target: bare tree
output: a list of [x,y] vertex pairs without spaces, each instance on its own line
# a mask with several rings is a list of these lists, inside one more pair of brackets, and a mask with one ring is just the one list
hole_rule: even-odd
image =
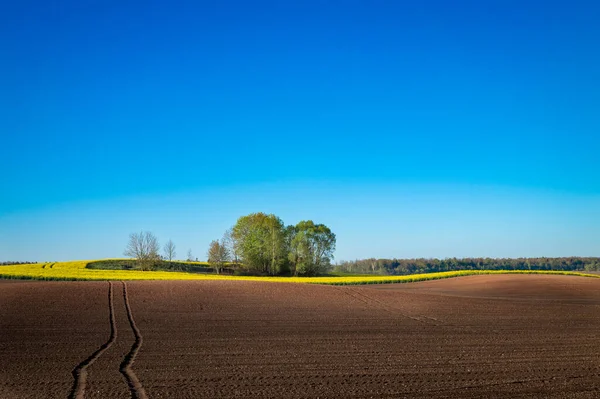
[[209,263],[213,268],[218,275],[229,259],[229,252],[228,250],[222,241],[220,243],[218,240],[214,240],[210,243],[207,255]]
[[165,259],[169,261],[170,263],[175,258],[176,254],[176,247],[172,240],[170,238],[169,240],[165,245],[163,249],[164,251]]
[[193,258],[192,251],[190,248],[187,253],[187,261],[190,262],[194,260]]
[[129,241],[123,255],[135,258],[141,270],[150,270],[160,258],[159,251],[159,245],[158,240],[153,233],[141,231],[140,233],[131,233],[129,237]]

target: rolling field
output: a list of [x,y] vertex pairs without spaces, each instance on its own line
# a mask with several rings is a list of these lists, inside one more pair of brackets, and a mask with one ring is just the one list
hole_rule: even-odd
[[600,279],[554,275],[479,275],[407,284],[348,286],[270,283],[250,281],[132,281],[122,282],[0,281],[0,398],[213,398],[319,398],[469,398],[492,397],[595,398],[600,396]]

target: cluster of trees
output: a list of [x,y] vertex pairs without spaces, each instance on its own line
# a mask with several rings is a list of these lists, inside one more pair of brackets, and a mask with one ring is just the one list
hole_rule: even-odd
[[[336,236],[325,224],[315,224],[312,220],[302,221],[295,225],[286,226],[280,218],[275,215],[258,212],[240,217],[233,227],[226,231],[222,238],[211,242],[207,254],[208,262],[216,273],[220,273],[225,269],[251,274],[264,275],[279,275],[283,274],[302,275],[316,275],[325,273],[330,269],[336,242]],[[170,240],[163,246],[163,256],[159,255],[160,247],[157,238],[151,232],[131,233],[124,255],[135,259],[140,270],[152,270],[161,262],[166,261],[172,263],[176,256],[176,245]],[[191,249],[188,253],[188,261],[192,260]]]
[[334,270],[344,273],[366,273],[400,275],[460,270],[548,270],[571,271],[595,271],[600,270],[600,258],[567,257],[555,258],[467,258],[459,259],[455,258],[441,259],[368,259],[338,262]]
[[259,212],[240,217],[232,228],[226,231],[222,239],[212,241],[209,247],[208,256],[208,262],[218,271],[225,263],[230,262],[236,267],[252,274],[269,275],[287,274],[298,275],[315,275],[325,273],[330,268],[336,243],[336,236],[325,224],[315,224],[312,220],[302,221],[295,225],[284,225],[283,221],[275,215]]
[[[163,246],[163,253],[161,256],[159,243],[157,238],[153,233],[146,231],[140,231],[142,232],[130,234],[128,243],[123,255],[136,259],[137,264],[139,269],[144,270],[152,270],[160,263],[164,261],[171,263],[175,260],[176,254],[176,247],[174,243],[171,239]],[[191,249],[188,252],[188,261],[192,261]]]

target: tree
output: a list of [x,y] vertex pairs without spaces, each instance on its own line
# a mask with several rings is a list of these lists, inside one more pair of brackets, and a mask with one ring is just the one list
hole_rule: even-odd
[[190,262],[194,260],[193,258],[192,251],[190,248],[187,253],[187,261]]
[[222,243],[228,251],[230,256],[230,261],[237,267],[239,263],[239,244],[234,236],[233,232],[233,228],[229,228],[224,234],[222,239]]
[[176,247],[172,240],[170,238],[169,240],[165,245],[163,249],[164,251],[165,259],[169,261],[170,263],[175,258],[176,254]]
[[327,226],[320,224],[315,224],[312,220],[299,222],[294,229],[294,235],[290,242],[290,255],[294,261],[294,274],[315,275],[325,272],[333,258],[333,252],[335,251],[336,237]]
[[280,271],[281,266],[285,263],[287,256],[285,242],[284,225],[280,218],[272,214],[256,213],[240,217],[233,228],[232,237],[236,240],[238,249],[244,265],[251,271],[259,273],[276,274]]
[[124,256],[134,257],[137,261],[138,265],[141,270],[151,270],[160,259],[159,250],[159,245],[158,240],[153,233],[141,231],[140,233],[131,233],[129,237],[129,241],[124,252]]
[[218,275],[222,269],[230,258],[229,252],[222,240],[214,240],[210,243],[207,255],[208,259],[208,263],[212,266]]
[[285,229],[285,242],[288,253],[288,259],[290,267],[290,272],[295,276],[297,276],[297,269],[298,263],[300,259],[301,254],[301,250],[300,246],[294,245],[297,233],[296,226],[292,225],[288,225]]

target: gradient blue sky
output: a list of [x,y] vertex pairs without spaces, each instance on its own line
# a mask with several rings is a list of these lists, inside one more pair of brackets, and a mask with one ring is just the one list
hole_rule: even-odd
[[274,212],[289,224],[308,218],[329,225],[338,236],[337,260],[372,257],[553,256],[600,256],[600,3],[593,1],[339,1],[213,1],[209,2],[21,1],[0,4],[0,128],[3,136],[0,163],[0,260],[66,260],[121,256],[130,231],[151,230],[163,241],[173,238],[183,259],[189,247],[202,260],[211,239],[219,237],[241,215],[254,211]]

